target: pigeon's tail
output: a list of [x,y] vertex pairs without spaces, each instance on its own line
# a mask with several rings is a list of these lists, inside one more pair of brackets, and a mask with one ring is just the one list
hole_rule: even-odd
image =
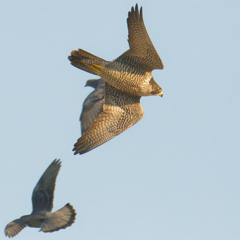
[[26,227],[26,224],[22,224],[20,219],[17,219],[7,225],[5,229],[5,234],[6,238],[8,236],[10,238],[16,236],[22,229]]
[[40,231],[46,232],[50,232],[57,231],[61,229],[64,229],[72,225],[73,224],[75,219],[76,213],[73,207],[68,203],[63,207],[55,212],[51,213],[50,213],[49,217],[47,217],[45,218],[41,228]]
[[74,50],[71,52],[71,56],[68,57],[68,58],[71,62],[72,65],[83,70],[96,75],[100,75],[101,69],[102,68],[104,69],[107,62],[105,60],[98,57],[81,49],[78,49],[78,51]]

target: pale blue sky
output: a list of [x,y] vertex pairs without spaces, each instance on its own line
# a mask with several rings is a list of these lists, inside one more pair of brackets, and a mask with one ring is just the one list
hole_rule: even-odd
[[1,180],[0,189],[2,193],[0,227],[2,231],[0,239],[4,239],[3,231],[7,223],[23,215],[31,212],[31,197],[32,191],[41,175],[55,158],[61,158],[62,166],[57,180],[53,210],[57,210],[68,202],[72,204],[77,212],[76,222],[69,228],[53,233],[38,233],[38,229],[27,228],[14,238],[21,240],[31,239],[60,240],[64,239],[107,240],[238,240],[240,236],[240,143],[239,78],[240,44],[240,1],[205,0],[161,1],[157,0],[139,1],[139,6],[143,6],[143,13],[145,24],[151,39],[165,66],[164,70],[153,70],[153,77],[163,89],[164,97],[143,97],[141,101],[145,114],[142,120],[130,129],[104,145],[86,154],[74,156],[72,150],[73,145],[80,136],[79,121],[78,121],[83,101],[92,89],[84,87],[86,81],[94,76],[71,66],[67,58],[71,51],[81,48],[107,60],[112,60],[128,49],[126,19],[131,8],[136,2],[126,1],[81,1],[71,0],[65,1],[5,0],[0,2],[1,37],[0,42],[0,110]]

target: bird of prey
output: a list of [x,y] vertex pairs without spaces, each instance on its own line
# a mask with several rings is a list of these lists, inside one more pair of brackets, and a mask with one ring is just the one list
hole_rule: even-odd
[[73,154],[82,154],[87,152],[95,148],[113,138],[140,121],[144,114],[144,112],[140,104],[140,96],[135,96],[121,91],[113,87],[106,82],[105,83],[105,102],[103,106],[103,111],[99,115],[93,122],[89,128],[83,136],[79,138],[73,149],[76,152]]
[[85,100],[83,104],[83,108],[82,112],[80,116],[81,126],[81,132],[83,136],[92,123],[103,110],[103,105],[105,101],[104,94],[105,96],[105,82],[104,80],[100,78],[101,79],[91,79],[87,81],[85,86],[90,86],[96,89],[90,93]]
[[130,49],[125,52],[113,61],[106,61],[96,56],[81,49],[73,50],[68,58],[73,66],[74,66],[90,73],[100,76],[109,84],[117,89],[130,94],[138,96],[143,96],[156,95],[163,96],[162,89],[155,81],[152,76],[152,71],[155,69],[163,69],[164,67],[163,63],[153,45],[147,32],[143,19],[142,6],[139,12],[137,3],[134,10],[133,6],[128,15],[127,22],[129,32],[128,39]]
[[18,234],[21,230],[27,226],[31,227],[40,228],[40,231],[47,232],[51,232],[60,230],[72,225],[73,221],[74,223],[76,213],[72,206],[68,203],[63,207],[55,212],[51,212],[53,207],[53,203],[55,184],[56,178],[60,169],[61,165],[60,158],[59,160],[55,159],[49,166],[43,174],[34,189],[32,195],[32,202],[33,210],[30,215],[25,215],[20,218],[13,221],[8,224],[5,229],[5,235],[9,237],[13,237]]

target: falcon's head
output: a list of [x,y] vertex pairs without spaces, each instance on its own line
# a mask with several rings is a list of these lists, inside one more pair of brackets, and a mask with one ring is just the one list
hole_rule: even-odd
[[153,78],[152,78],[149,83],[150,83],[150,84],[152,87],[152,91],[150,92],[152,96],[153,95],[157,95],[162,97],[163,95],[162,88],[157,84]]

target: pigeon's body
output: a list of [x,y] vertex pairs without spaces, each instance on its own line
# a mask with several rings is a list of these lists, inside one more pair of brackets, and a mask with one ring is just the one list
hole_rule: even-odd
[[155,81],[152,76],[152,70],[157,69],[163,69],[164,66],[149,37],[143,21],[142,8],[138,12],[138,7],[136,4],[135,11],[133,7],[127,20],[129,32],[129,37],[128,41],[131,48],[113,61],[106,61],[87,52],[81,49],[77,51],[72,51],[69,59],[72,65],[90,73],[101,76],[107,83],[119,90],[137,96],[143,96],[156,95],[163,96],[162,89]]
[[141,97],[128,94],[119,90],[118,90],[107,83],[105,83],[105,103],[103,106],[103,112],[99,114],[90,127],[82,137],[78,139],[78,140],[74,147],[75,154],[82,154],[87,152],[95,148],[113,138],[132,126],[139,121],[140,121],[144,114],[144,112],[140,104],[140,99]]
[[103,110],[103,105],[105,101],[105,96],[104,98],[105,92],[105,81],[102,79],[90,79],[92,80],[88,80],[85,86],[91,86],[96,89],[95,90],[91,92],[85,100],[83,104],[83,108],[82,112],[80,116],[81,128],[81,132],[83,136],[93,122],[97,117]]
[[32,198],[33,210],[30,215],[25,215],[20,218],[13,221],[8,224],[5,229],[5,236],[13,237],[18,234],[21,230],[27,226],[37,228],[41,228],[40,231],[47,232],[51,232],[63,229],[69,226],[74,222],[76,213],[72,206],[68,202],[64,207],[60,209],[55,212],[51,212],[53,206],[53,202],[55,185],[56,178],[58,174],[61,164],[60,160],[55,159],[43,174],[33,191]]

